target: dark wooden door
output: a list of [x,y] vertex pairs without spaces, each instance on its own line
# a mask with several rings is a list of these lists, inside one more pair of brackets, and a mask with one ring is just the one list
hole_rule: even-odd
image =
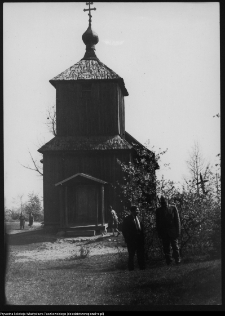
[[97,207],[98,209],[97,200],[98,202],[97,193],[97,187],[92,185],[80,185],[75,188],[76,192],[76,196],[75,215],[75,224],[79,226],[84,225],[93,225],[97,223]]

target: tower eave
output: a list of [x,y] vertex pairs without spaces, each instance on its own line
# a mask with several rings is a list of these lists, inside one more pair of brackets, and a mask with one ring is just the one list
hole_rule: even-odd
[[125,86],[125,84],[123,78],[120,78],[116,79],[81,79],[73,80],[75,79],[55,80],[49,80],[49,81],[56,90],[56,86],[58,83],[77,82],[82,82],[90,80],[91,81],[113,81],[118,82],[119,85],[123,94],[123,96],[129,96],[129,94]]

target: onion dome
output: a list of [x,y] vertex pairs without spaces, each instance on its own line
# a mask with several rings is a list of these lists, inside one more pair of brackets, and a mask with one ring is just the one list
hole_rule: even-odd
[[82,35],[82,39],[84,43],[86,46],[86,52],[83,58],[83,60],[95,59],[96,60],[98,59],[95,53],[95,46],[99,41],[98,35],[92,30],[91,25],[90,23],[89,26],[85,33]]

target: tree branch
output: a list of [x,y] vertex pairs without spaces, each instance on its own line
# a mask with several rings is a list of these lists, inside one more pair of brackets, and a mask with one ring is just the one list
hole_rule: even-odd
[[43,175],[43,173],[37,165],[35,160],[33,158],[30,152],[29,150],[29,153],[33,164],[34,166],[34,168],[28,167],[30,166],[25,166],[21,164],[23,167],[28,169],[31,170],[38,172],[42,177]]
[[55,107],[54,105],[51,109],[49,108],[47,112],[48,115],[47,119],[51,121],[48,123],[46,123],[48,127],[50,132],[55,136],[57,136],[56,125],[56,112]]

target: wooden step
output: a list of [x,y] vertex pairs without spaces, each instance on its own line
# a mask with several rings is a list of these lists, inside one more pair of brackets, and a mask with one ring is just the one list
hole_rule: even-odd
[[85,230],[105,230],[107,226],[108,225],[86,225],[84,226],[69,226],[68,229],[67,227],[68,231]]
[[66,231],[66,236],[75,237],[85,236],[86,237],[91,236],[95,236],[96,231],[94,230],[68,230],[70,231]]

